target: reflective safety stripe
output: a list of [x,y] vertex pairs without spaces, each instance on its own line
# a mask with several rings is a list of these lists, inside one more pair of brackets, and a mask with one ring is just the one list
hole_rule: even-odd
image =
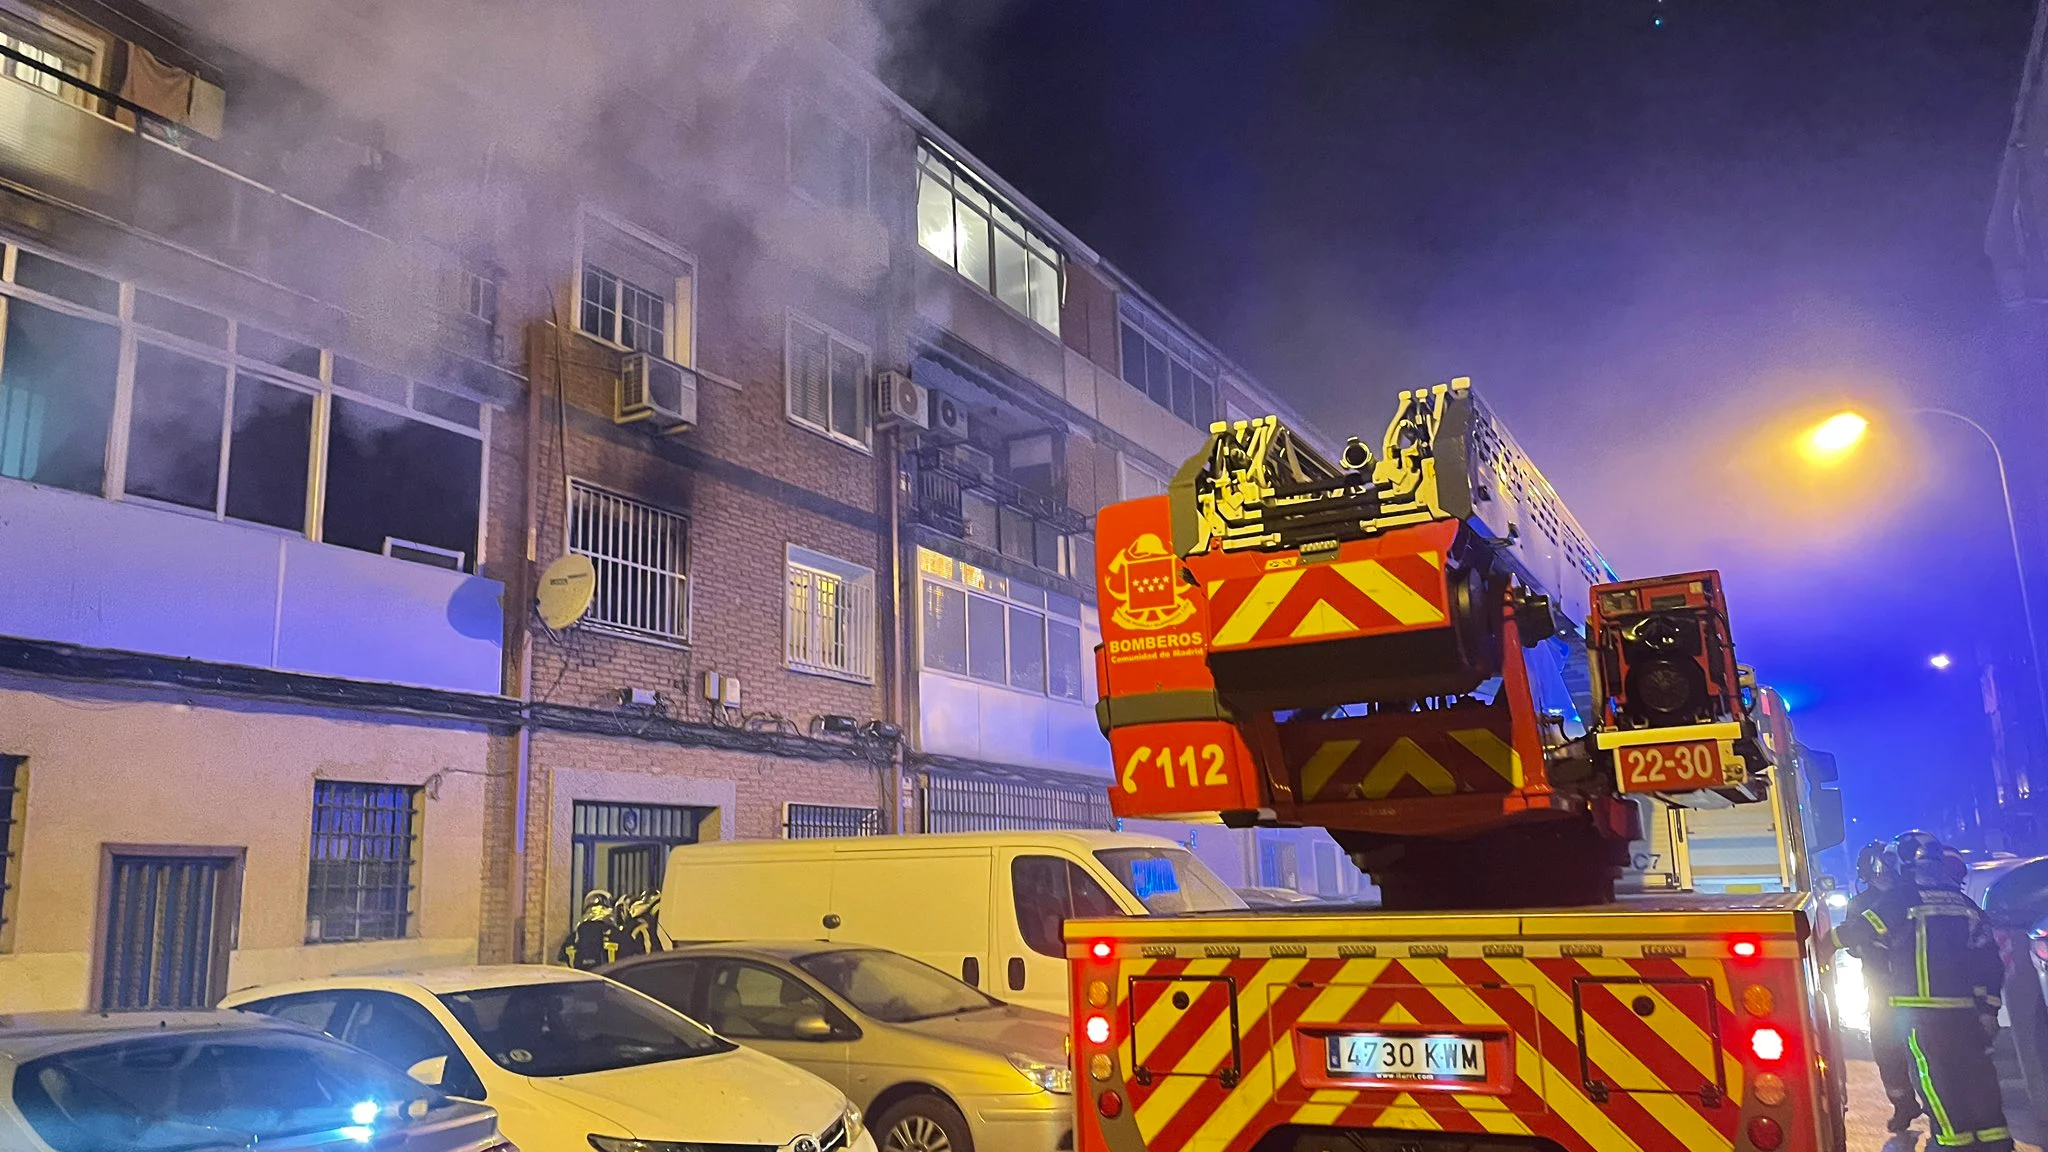
[[1907,1037],[1909,1048],[1914,1059],[1924,1099],[1938,1127],[1937,1142],[1950,1146],[1974,1142],[1975,1134],[1958,1134],[1951,1123],[1944,1104],[1935,1090],[1928,1063],[1919,1041],[1919,1028],[1910,1029]]
[[2010,1129],[2003,1127],[1995,1127],[1978,1130],[1975,1135],[1978,1140],[1987,1142],[2011,1139]]
[[1894,1007],[1917,1008],[1935,1008],[1952,1009],[1977,1007],[1977,1001],[1967,997],[1897,996],[1889,997],[1889,1004]]
[[1874,909],[1865,909],[1861,915],[1869,922],[1880,937],[1888,935],[1888,927]]

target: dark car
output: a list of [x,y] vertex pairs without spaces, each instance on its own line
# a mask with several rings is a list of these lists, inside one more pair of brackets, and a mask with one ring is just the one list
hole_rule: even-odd
[[226,1011],[161,1014],[42,1013],[0,1017],[0,1149],[74,1152],[226,1152],[237,1149],[319,1152],[402,1147],[408,1152],[517,1152],[501,1137],[493,1108],[446,1098],[369,1054],[316,1032],[270,1018]]
[[1998,942],[2006,973],[2001,995],[2006,1020],[2033,1111],[2048,1124],[2048,997],[2044,997],[2039,944],[2029,935],[2048,915],[2048,857],[1981,862],[1971,865],[1972,891],[1987,873],[1991,878],[1980,898]]

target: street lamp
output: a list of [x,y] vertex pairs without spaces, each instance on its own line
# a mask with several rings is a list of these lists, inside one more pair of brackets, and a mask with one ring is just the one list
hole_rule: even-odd
[[[2020,596],[2030,666],[2036,686],[2040,723],[2048,728],[2048,681],[2041,670],[2041,655],[2008,475],[2001,447],[1991,433],[1977,421],[1953,410],[1936,407],[1918,407],[1905,410],[1908,415],[1941,417],[1962,424],[1980,436],[1990,448],[1997,469]],[[1816,424],[1801,437],[1800,449],[1814,463],[1831,464],[1843,459],[1859,445],[1868,430],[1869,420],[1855,411],[1843,411]],[[1947,667],[1949,658],[1939,655],[1929,662],[1937,669]]]
[[1930,666],[1937,670],[1945,670],[1952,666],[1953,661],[1946,653],[1937,653],[1929,659]]

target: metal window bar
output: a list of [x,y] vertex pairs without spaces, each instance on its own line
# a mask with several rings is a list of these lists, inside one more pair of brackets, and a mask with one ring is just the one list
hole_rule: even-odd
[[1109,830],[1116,824],[1105,792],[987,779],[935,775],[927,777],[920,788],[922,828],[925,832],[1086,829]]
[[660,889],[669,848],[697,842],[707,808],[615,802],[574,801],[572,805],[572,911],[579,910],[583,897],[594,888],[603,888],[617,895]]
[[236,862],[226,857],[116,855],[111,860],[98,1006],[106,1011],[209,1009],[226,990],[222,984],[221,900]]
[[16,808],[21,798],[24,756],[0,755],[0,931],[4,931],[12,909],[11,894],[14,888],[16,857],[13,848],[16,825]]
[[412,911],[413,875],[418,843],[418,787],[315,781],[309,866],[306,941],[312,943],[404,938],[409,932]]
[[865,807],[791,803],[786,806],[783,834],[785,839],[836,838],[881,835],[881,810]]
[[788,564],[786,662],[794,668],[873,681],[875,664],[874,617],[874,589],[871,579],[852,580],[803,565]]
[[688,639],[687,520],[645,503],[571,481],[568,551],[590,557],[596,570],[596,596],[587,620],[599,625],[668,640],[683,641]]

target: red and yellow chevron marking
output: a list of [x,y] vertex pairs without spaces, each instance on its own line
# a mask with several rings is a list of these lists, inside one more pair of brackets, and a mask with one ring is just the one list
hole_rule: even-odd
[[[1488,954],[1478,941],[1437,947],[1437,955],[1126,959],[1117,965],[1118,1001],[1112,1013],[1117,1082],[1131,1114],[1084,1136],[1082,1152],[1247,1152],[1269,1131],[1283,1125],[1504,1134],[1544,1137],[1573,1152],[1709,1152],[1732,1148],[1745,1111],[1745,1071],[1737,1050],[1749,1027],[1730,990],[1763,980],[1783,999],[1798,992],[1792,962],[1759,964],[1732,975],[1724,960],[1564,956],[1556,945],[1531,944],[1528,955]],[[1350,1030],[1472,1036],[1489,1045],[1489,1083],[1461,1088],[1343,1081],[1321,1067],[1322,1037]],[[1784,1116],[1788,1152],[1808,1152],[1816,1143],[1811,1101],[1796,1093]],[[1796,1045],[1804,1031],[1791,1011]],[[1236,988],[1234,1029],[1228,989]],[[1096,1121],[1084,1101],[1084,1124]]]
[[1511,742],[1508,712],[1490,705],[1378,716],[1366,725],[1353,720],[1298,721],[1278,729],[1287,764],[1301,764],[1297,795],[1305,802],[1509,792],[1524,785],[1523,761]]
[[1301,563],[1296,556],[1290,566],[1204,580],[1204,589],[1210,601],[1211,649],[1251,648],[1309,639],[1338,639],[1440,626],[1449,620],[1442,551],[1376,556],[1340,551],[1336,559],[1319,563]]

